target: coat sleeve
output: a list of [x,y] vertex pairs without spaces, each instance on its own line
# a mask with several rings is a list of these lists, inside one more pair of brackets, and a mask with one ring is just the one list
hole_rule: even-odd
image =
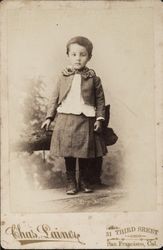
[[96,76],[95,79],[95,96],[96,112],[96,119],[101,118],[105,119],[105,98],[103,88],[101,83],[101,79],[100,78]]
[[59,97],[60,81],[60,77],[58,77],[53,91],[48,104],[46,119],[51,119],[51,121],[53,121],[57,112],[58,102]]

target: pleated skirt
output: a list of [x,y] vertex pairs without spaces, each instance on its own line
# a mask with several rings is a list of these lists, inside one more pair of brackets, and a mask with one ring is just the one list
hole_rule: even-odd
[[50,155],[52,158],[57,157],[64,157],[87,158],[93,158],[102,156],[107,153],[107,149],[103,138],[101,133],[94,132],[94,128],[95,118],[93,117],[87,117],[83,114],[79,115],[58,113],[55,119],[55,123],[52,137],[51,142],[50,151]]

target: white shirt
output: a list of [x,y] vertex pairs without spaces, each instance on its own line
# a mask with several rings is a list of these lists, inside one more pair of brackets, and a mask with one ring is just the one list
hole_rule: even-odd
[[85,116],[90,117],[95,117],[95,107],[84,103],[83,96],[82,98],[81,91],[81,75],[79,74],[75,74],[72,83],[71,88],[66,97],[62,102],[60,106],[57,109],[58,112],[61,113],[73,114],[80,115],[82,112]]

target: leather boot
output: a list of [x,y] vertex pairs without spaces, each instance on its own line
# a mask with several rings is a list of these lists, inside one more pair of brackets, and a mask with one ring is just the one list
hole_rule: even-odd
[[66,192],[68,195],[72,195],[77,193],[77,184],[75,175],[75,171],[68,171],[66,172],[67,178],[67,183]]
[[102,169],[103,158],[102,157],[98,157],[96,158],[92,158],[91,161],[91,167],[88,169],[89,173],[89,183],[92,185],[102,185],[100,177],[101,177]]
[[77,189],[76,174],[76,159],[74,158],[65,158],[66,168],[66,176],[67,180],[66,193],[69,195],[73,195],[77,193]]
[[88,178],[88,174],[89,160],[87,159],[79,159],[79,183],[78,181],[79,190],[83,191],[85,193],[89,193],[93,192],[92,187],[91,189],[90,184]]

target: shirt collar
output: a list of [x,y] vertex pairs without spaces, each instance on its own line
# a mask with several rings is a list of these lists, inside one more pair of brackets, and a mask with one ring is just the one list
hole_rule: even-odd
[[86,67],[85,67],[81,70],[76,70],[71,67],[66,67],[62,72],[63,75],[65,76],[69,76],[75,74],[81,74],[82,77],[85,78],[85,79],[94,77],[96,75],[94,70],[90,69]]

